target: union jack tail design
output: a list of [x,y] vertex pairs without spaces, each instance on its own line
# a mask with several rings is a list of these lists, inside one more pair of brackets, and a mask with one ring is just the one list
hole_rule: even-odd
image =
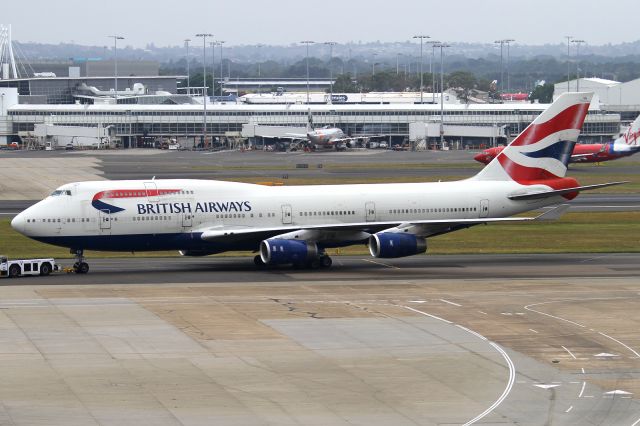
[[542,113],[473,179],[480,180],[497,181],[512,180],[524,185],[543,184],[555,189],[571,188],[577,186],[575,179],[565,178],[568,163],[588,110],[593,93],[564,93]]

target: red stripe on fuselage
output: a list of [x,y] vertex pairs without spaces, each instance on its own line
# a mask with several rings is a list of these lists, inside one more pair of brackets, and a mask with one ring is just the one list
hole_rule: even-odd
[[169,195],[178,193],[182,190],[179,189],[117,189],[111,190],[102,191],[94,195],[93,200],[99,200],[104,198],[113,199],[133,198],[157,196]]

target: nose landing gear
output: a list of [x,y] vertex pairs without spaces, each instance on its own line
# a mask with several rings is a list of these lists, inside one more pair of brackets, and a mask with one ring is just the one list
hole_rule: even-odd
[[71,253],[75,255],[76,261],[73,266],[73,271],[78,274],[85,274],[89,272],[89,266],[85,259],[82,249],[73,250],[72,248]]

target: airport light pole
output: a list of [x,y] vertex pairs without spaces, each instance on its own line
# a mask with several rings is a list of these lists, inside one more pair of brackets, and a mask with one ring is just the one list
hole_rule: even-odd
[[507,83],[507,93],[510,93],[510,43],[516,41],[513,39],[505,39],[504,42],[507,46],[507,56],[506,63]]
[[432,45],[432,53],[430,59],[429,69],[432,76],[432,89],[431,87],[432,95],[432,103],[435,104],[435,74],[432,67],[435,54],[435,50],[436,46],[437,45],[442,43],[439,41],[432,40],[427,42],[428,43]]
[[212,51],[212,60],[211,64],[212,68],[212,95],[213,97],[212,104],[215,100],[215,50],[216,42],[214,41],[213,40],[210,44]]
[[330,102],[328,103],[332,103],[333,97],[333,47],[338,43],[331,41],[323,43],[331,48],[330,49],[330,59],[329,63],[330,75]]
[[444,48],[450,47],[450,45],[445,43],[439,43],[436,47],[440,48],[440,59],[441,83],[440,81],[441,87],[440,110],[441,114],[440,131],[440,139],[441,149],[444,145],[444,124],[443,126],[444,118],[444,109],[443,105],[444,99],[444,73],[443,69],[444,61],[443,63],[444,52]]
[[424,39],[430,38],[429,36],[425,35],[415,35],[414,34],[413,39],[420,39],[420,103],[423,104],[423,91],[424,87],[423,86],[423,43]]
[[124,40],[124,37],[117,35],[111,35],[107,37],[110,37],[114,39],[114,99],[117,99],[118,79],[117,55],[117,41],[120,40]]
[[258,93],[261,93],[261,53],[261,48],[265,45],[259,44],[257,45],[258,55],[257,59],[258,83]]
[[192,40],[188,38],[184,40],[186,49],[186,53],[187,71],[187,95],[190,95],[190,78],[189,49],[189,42]]
[[396,75],[399,75],[399,57],[403,55],[401,53],[397,53],[396,56]]
[[580,78],[579,71],[580,73],[579,62],[579,55],[580,45],[587,42],[584,41],[586,40],[578,39],[574,39],[570,41],[576,44],[576,91],[579,92],[580,90],[579,88]]
[[202,138],[203,148],[206,143],[207,129],[206,130],[207,118],[207,96],[206,69],[206,41],[207,37],[213,37],[213,35],[208,33],[200,33],[195,36],[200,37],[203,39],[203,127]]
[[308,40],[305,40],[300,43],[306,45],[306,90],[307,88],[306,93],[307,105],[311,104],[310,103],[310,99],[309,70],[309,45],[313,44],[316,42]]
[[[372,77],[375,76],[375,69],[377,53],[373,53],[372,56],[373,60],[372,61]],[[372,80],[372,85],[373,83],[373,78]]]
[[220,95],[222,98],[223,94],[223,85],[224,79],[223,74],[223,45],[225,42],[224,40],[220,40],[216,42],[220,47],[220,77],[221,81],[220,86]]
[[567,40],[567,92],[570,92],[570,45],[571,41],[573,38],[573,36],[564,36]]

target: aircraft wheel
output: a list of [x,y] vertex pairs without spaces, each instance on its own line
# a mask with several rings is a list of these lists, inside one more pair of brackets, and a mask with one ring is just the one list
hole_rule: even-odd
[[327,256],[323,256],[319,259],[320,263],[320,267],[324,268],[328,268],[331,267],[332,263],[332,261],[331,257]]
[[318,258],[314,259],[313,259],[308,262],[307,265],[309,269],[318,269],[321,265],[320,259],[316,259]]
[[89,271],[89,265],[85,262],[80,262],[76,270],[75,266],[74,264],[74,269],[76,273],[81,274],[87,274]]

